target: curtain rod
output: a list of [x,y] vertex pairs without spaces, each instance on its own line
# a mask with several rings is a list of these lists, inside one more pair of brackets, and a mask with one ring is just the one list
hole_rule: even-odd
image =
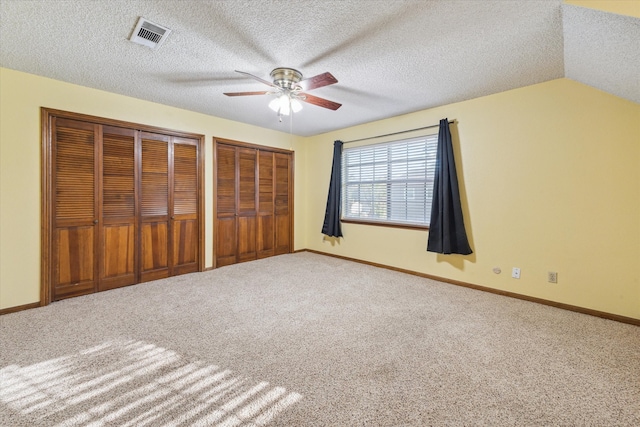
[[[420,130],[428,129],[436,127],[439,127],[439,123],[434,125],[406,130],[392,133],[379,135],[353,140],[347,141],[343,141],[343,144],[351,143],[356,142],[372,139],[401,134]],[[454,120],[447,122],[451,124],[455,123],[455,118]]]

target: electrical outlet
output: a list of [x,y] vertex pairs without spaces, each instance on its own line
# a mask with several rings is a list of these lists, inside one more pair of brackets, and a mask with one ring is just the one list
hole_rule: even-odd
[[548,282],[551,283],[557,283],[557,282],[558,276],[557,278],[558,273],[556,272],[548,272]]
[[514,267],[513,266],[512,273],[512,278],[519,279],[520,277],[520,268]]

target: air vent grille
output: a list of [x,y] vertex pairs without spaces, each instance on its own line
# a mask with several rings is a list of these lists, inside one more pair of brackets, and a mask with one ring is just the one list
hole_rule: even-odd
[[172,30],[149,21],[144,18],[140,17],[130,38],[131,41],[154,49],[160,46],[166,39]]

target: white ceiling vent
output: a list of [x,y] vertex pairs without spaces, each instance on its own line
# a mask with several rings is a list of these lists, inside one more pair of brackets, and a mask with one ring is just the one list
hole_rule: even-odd
[[158,47],[164,42],[171,32],[171,30],[167,28],[149,21],[142,17],[140,17],[129,40],[131,41],[154,49]]

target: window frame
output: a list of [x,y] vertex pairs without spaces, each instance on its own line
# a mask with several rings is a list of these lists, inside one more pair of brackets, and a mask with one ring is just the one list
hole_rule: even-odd
[[[438,140],[438,133],[434,133],[419,136],[393,140],[372,144],[365,144],[344,149],[341,156],[342,175],[341,190],[341,222],[348,223],[418,230],[429,230],[429,223],[412,222],[408,220],[405,222],[392,219],[365,218],[346,215],[348,200],[347,190],[350,185],[356,186],[364,184],[382,184],[386,185],[385,196],[385,207],[389,217],[389,210],[393,208],[393,202],[391,192],[391,185],[418,183],[424,185],[425,196],[424,203],[424,211],[421,212],[426,221],[430,221],[433,189],[435,178],[435,168]],[[388,153],[386,161],[382,162],[371,161],[372,164],[383,164],[387,172],[387,179],[376,179],[372,176],[370,180],[363,179],[348,181],[347,159],[348,152],[360,149],[364,151],[377,148],[386,148]],[[419,142],[423,140],[425,146],[424,155],[417,157],[407,155],[405,162],[407,166],[407,177],[403,179],[391,178],[392,165],[399,163],[391,159],[391,149],[400,146],[406,146],[409,153],[411,143]],[[408,169],[411,161],[425,161],[424,172],[426,177],[417,181],[408,177]],[[365,161],[354,165],[361,168]],[[370,204],[374,205],[375,201],[373,198]],[[405,206],[407,200],[405,196],[404,202]],[[406,211],[405,216],[410,215]]]

